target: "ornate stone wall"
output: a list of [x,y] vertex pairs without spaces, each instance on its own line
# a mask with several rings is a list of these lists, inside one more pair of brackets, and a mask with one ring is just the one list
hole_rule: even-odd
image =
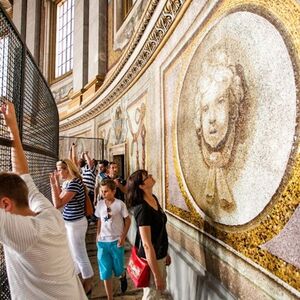
[[[299,272],[299,171],[299,95],[300,11],[299,2],[292,0],[281,1],[253,0],[218,1],[149,1],[147,9],[118,64],[114,68],[95,95],[79,109],[74,109],[61,122],[61,131],[70,133],[79,125],[88,124],[95,136],[105,138],[107,149],[123,144],[128,163],[128,173],[139,167],[147,168],[157,179],[155,190],[168,214],[169,222],[169,234],[172,241],[172,253],[180,254],[180,247],[195,259],[198,268],[187,267],[198,276],[195,285],[208,278],[197,269],[204,269],[236,297],[245,299],[264,298],[290,299],[300,297]],[[182,254],[169,274],[169,285],[171,292],[179,283],[176,273],[182,264],[190,265]],[[189,293],[183,281],[174,295],[176,299],[199,297],[199,293]]]
[[173,57],[166,60],[163,67],[164,115],[166,166],[165,178],[166,208],[169,212],[229,246],[243,256],[247,257],[296,289],[300,289],[298,277],[300,264],[299,247],[299,225],[297,220],[299,199],[299,160],[297,156],[299,148],[299,32],[296,28],[299,24],[299,8],[293,0],[282,3],[267,1],[220,1],[212,10],[206,19]]

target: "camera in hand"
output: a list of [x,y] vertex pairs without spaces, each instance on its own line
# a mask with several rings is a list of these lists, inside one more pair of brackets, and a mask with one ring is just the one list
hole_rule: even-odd
[[115,179],[117,179],[118,180],[120,184],[125,185],[126,183],[126,182],[123,178],[119,177]]

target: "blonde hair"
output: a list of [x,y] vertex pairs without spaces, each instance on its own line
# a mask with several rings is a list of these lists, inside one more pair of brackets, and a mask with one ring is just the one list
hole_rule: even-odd
[[69,173],[70,177],[74,178],[80,178],[82,180],[81,174],[80,173],[76,165],[69,159],[62,159],[64,160],[59,160],[56,164],[57,168],[59,166],[64,169],[67,169]]

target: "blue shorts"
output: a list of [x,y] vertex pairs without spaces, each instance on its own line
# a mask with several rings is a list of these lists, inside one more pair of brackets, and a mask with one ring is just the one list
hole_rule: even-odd
[[114,241],[112,242],[97,242],[97,246],[98,250],[97,255],[100,277],[101,280],[107,280],[112,278],[112,271],[117,278],[122,275],[124,271],[124,247],[118,247],[117,245],[118,241]]

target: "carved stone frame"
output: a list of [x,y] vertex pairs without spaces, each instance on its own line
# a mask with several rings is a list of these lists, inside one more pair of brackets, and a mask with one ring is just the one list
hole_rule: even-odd
[[121,144],[110,146],[108,149],[108,157],[109,161],[113,161],[114,156],[119,155],[124,155],[124,174],[125,178],[127,178],[129,174],[128,173],[129,168],[128,167],[128,147],[127,142]]

